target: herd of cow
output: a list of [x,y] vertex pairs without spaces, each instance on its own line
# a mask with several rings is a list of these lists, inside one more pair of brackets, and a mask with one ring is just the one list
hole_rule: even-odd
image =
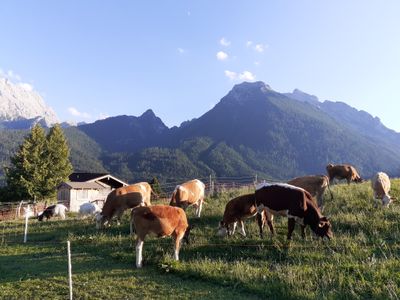
[[[333,237],[332,226],[328,218],[322,215],[323,205],[323,194],[328,187],[332,199],[333,197],[329,187],[334,179],[346,179],[348,183],[363,181],[354,167],[350,165],[334,165],[330,164],[326,167],[328,175],[313,175],[294,178],[286,183],[262,183],[257,185],[254,193],[240,196],[229,201],[226,205],[223,217],[218,228],[218,236],[234,235],[237,223],[240,223],[242,236],[246,236],[243,220],[256,216],[259,227],[260,236],[263,237],[263,229],[266,223],[273,235],[275,233],[273,222],[274,215],[286,216],[288,220],[288,230],[287,237],[290,241],[296,222],[301,226],[301,232],[304,239],[304,229],[308,225],[317,236],[330,239]],[[191,226],[189,226],[185,211],[188,206],[194,206],[196,210],[196,216],[200,217],[205,195],[205,185],[198,178],[177,186],[171,197],[170,205],[151,205],[150,200],[152,192],[151,186],[146,182],[138,183],[113,190],[108,196],[102,210],[92,203],[86,203],[82,205],[80,212],[84,214],[92,214],[96,216],[96,226],[99,230],[108,224],[114,216],[119,222],[123,212],[127,209],[132,208],[130,222],[131,235],[134,231],[137,237],[136,248],[136,264],[138,268],[142,267],[142,252],[145,236],[151,233],[159,237],[172,236],[175,242],[174,247],[174,258],[179,261],[179,251],[182,240],[188,241]],[[386,173],[380,172],[373,177],[371,181],[375,199],[380,199],[383,206],[388,206],[394,199],[389,195],[390,187],[390,180]],[[65,218],[65,206],[59,204],[49,207],[39,216],[39,220],[58,214]]]

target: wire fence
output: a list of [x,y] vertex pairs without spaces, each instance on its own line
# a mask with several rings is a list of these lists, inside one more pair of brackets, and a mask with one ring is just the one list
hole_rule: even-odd
[[[197,178],[205,184],[206,192],[207,196],[214,196],[227,191],[245,188],[251,189],[258,183],[264,181],[273,182],[277,182],[275,179],[260,177],[256,175],[252,176],[217,177],[210,175],[211,176]],[[43,211],[47,206],[56,202],[56,199],[51,199],[39,201],[39,202],[28,199],[17,202],[0,202],[0,221],[19,219],[25,217],[25,210],[30,206],[34,215],[37,216],[39,212]],[[160,202],[167,203],[171,197],[171,196],[177,185],[179,185],[191,179],[184,179],[180,180],[167,181],[159,184],[159,189],[160,191],[156,196]],[[94,200],[101,208],[106,198]],[[68,201],[57,201],[57,203],[61,203],[65,205],[69,208],[69,204]]]

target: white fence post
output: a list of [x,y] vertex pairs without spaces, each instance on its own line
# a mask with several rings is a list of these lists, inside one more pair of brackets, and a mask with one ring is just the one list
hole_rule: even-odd
[[28,242],[27,241],[28,224],[29,215],[28,211],[26,211],[25,216],[25,223],[24,238],[24,243]]
[[67,241],[67,245],[68,263],[68,270],[69,288],[69,299],[71,300],[73,299],[72,286],[72,269],[71,258],[70,241]]

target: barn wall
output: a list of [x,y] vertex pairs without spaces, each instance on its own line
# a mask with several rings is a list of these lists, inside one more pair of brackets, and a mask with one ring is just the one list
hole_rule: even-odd
[[76,189],[72,189],[70,195],[71,193],[70,202],[70,211],[73,212],[79,212],[79,207],[84,203],[88,202],[92,202],[96,200],[105,200],[105,199],[108,194],[110,190],[106,189],[102,190],[90,189],[83,189],[85,190],[80,189],[74,190]]

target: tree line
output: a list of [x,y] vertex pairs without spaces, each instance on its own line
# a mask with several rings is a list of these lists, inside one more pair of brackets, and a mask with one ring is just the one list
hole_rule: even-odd
[[42,199],[55,197],[57,184],[67,180],[73,169],[69,159],[70,153],[70,149],[60,125],[56,124],[47,132],[38,124],[36,124],[20,146],[15,154],[11,157],[9,166],[4,166],[6,185],[0,190],[0,201],[13,201],[25,199],[41,200]]

